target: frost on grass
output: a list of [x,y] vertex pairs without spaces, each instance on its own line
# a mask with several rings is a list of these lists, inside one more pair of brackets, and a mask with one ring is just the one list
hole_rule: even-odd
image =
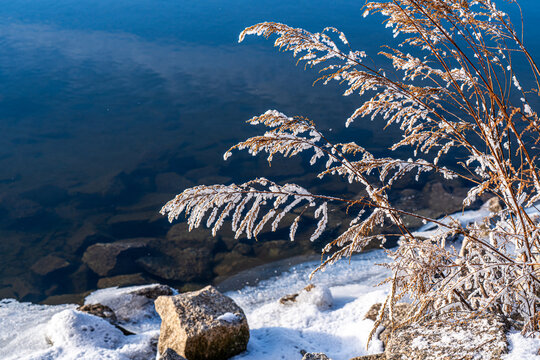
[[[198,186],[184,191],[164,206],[161,212],[173,220],[185,213],[190,229],[205,224],[216,233],[228,219],[236,236],[256,237],[266,225],[273,230],[294,210],[296,215],[290,222],[290,239],[294,239],[303,214],[312,211],[318,223],[310,239],[314,240],[324,233],[332,206],[345,206],[353,218],[348,229],[326,244],[319,269],[362,250],[373,240],[385,242],[374,230],[387,224],[395,225],[401,238],[399,247],[389,252],[392,289],[380,315],[391,314],[393,305],[406,295],[414,304],[408,320],[416,321],[433,311],[462,309],[480,313],[487,311],[523,319],[523,333],[538,332],[540,232],[539,219],[528,212],[540,199],[539,164],[536,145],[540,140],[539,118],[533,106],[540,91],[538,68],[508,16],[493,0],[396,0],[387,2],[367,2],[362,15],[380,14],[399,43],[393,48],[385,46],[380,54],[386,63],[377,68],[364,50],[354,50],[343,32],[330,27],[316,33],[275,22],[264,22],[246,28],[239,36],[239,42],[251,34],[275,39],[273,44],[283,51],[289,51],[307,68],[317,68],[321,76],[318,81],[325,84],[336,80],[344,87],[344,96],[361,95],[359,107],[344,121],[347,127],[363,117],[380,122],[382,127],[395,126],[403,132],[391,148],[410,152],[408,159],[378,158],[355,142],[340,143],[318,130],[314,122],[302,117],[291,117],[273,109],[248,121],[252,125],[263,126],[266,131],[231,148],[224,156],[227,160],[235,150],[246,150],[253,155],[264,154],[271,163],[277,155],[288,157],[302,153],[311,156],[310,165],[323,167],[317,177],[335,176],[343,180],[362,184],[366,196],[349,198],[312,193],[300,186],[292,184],[281,185],[261,178],[242,184]],[[498,198],[502,205],[481,221],[465,225],[458,221],[438,221],[396,208],[389,202],[388,193],[397,180],[410,173],[417,176],[425,172],[435,173],[446,179],[461,178],[472,186],[463,202],[464,208],[485,195]],[[403,224],[402,215],[414,216],[440,228],[427,238],[415,235]],[[463,238],[460,246],[447,244],[447,238]],[[518,59],[529,66],[519,71],[513,65]]]

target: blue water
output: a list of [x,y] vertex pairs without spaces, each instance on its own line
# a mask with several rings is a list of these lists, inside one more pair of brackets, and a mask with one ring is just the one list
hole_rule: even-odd
[[[89,244],[72,240],[91,226],[101,242],[143,236],[164,237],[170,226],[158,216],[147,224],[143,215],[157,212],[162,204],[185,187],[206,182],[241,182],[260,175],[283,181],[292,179],[301,180],[309,171],[307,164],[294,160],[286,166],[277,164],[269,171],[264,160],[236,153],[228,162],[222,162],[222,154],[228,147],[259,131],[246,125],[244,121],[269,109],[277,109],[289,115],[304,115],[316,121],[323,130],[355,141],[376,152],[383,153],[397,133],[390,131],[380,132],[380,125],[366,120],[357,122],[352,130],[343,135],[344,121],[360,103],[357,96],[342,98],[339,84],[311,86],[317,74],[297,66],[289,53],[279,53],[268,40],[250,37],[243,43],[237,44],[238,33],[247,26],[268,19],[318,32],[325,26],[335,26],[346,33],[353,48],[364,49],[375,55],[381,44],[394,41],[377,16],[364,19],[360,16],[363,1],[288,1],[78,0],[11,0],[0,7],[0,295],[36,300],[52,295],[85,290],[61,285],[68,273],[57,272],[52,278],[41,278],[30,268],[43,256],[54,254],[68,260],[72,273],[81,263],[81,255]],[[529,27],[526,40],[533,53],[540,53],[540,38],[534,25],[539,16],[540,6],[533,0],[521,1]],[[97,277],[89,273],[86,287],[96,287]],[[136,217],[133,221],[112,221],[123,215]]]

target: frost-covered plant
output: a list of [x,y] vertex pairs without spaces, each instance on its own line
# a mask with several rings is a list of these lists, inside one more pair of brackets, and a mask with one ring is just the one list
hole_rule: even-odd
[[[488,311],[520,316],[524,321],[524,333],[539,331],[540,249],[540,228],[538,220],[528,211],[540,198],[540,182],[536,144],[540,140],[539,119],[528,98],[540,94],[539,71],[506,13],[498,9],[493,0],[391,0],[366,3],[363,14],[380,13],[400,44],[381,52],[401,78],[389,75],[382,69],[365,64],[366,52],[352,50],[344,34],[333,27],[316,33],[278,23],[266,22],[246,28],[240,35],[239,42],[247,35],[277,36],[275,46],[291,52],[309,67],[321,66],[323,84],[335,80],[347,86],[344,95],[364,95],[362,104],[346,121],[347,126],[362,116],[400,127],[403,135],[390,149],[410,148],[410,159],[378,158],[356,143],[333,143],[315,127],[314,123],[302,117],[289,117],[273,109],[248,121],[251,125],[264,125],[268,131],[232,147],[225,155],[226,160],[234,149],[247,150],[252,154],[267,153],[269,163],[277,153],[287,157],[310,151],[312,165],[319,161],[325,161],[325,169],[318,176],[338,175],[364,186],[367,195],[359,200],[313,194],[298,185],[279,185],[261,177],[244,184],[199,186],[185,190],[164,206],[161,212],[174,220],[184,211],[191,229],[205,222],[215,234],[230,216],[235,236],[256,237],[267,223],[275,230],[286,214],[299,207],[303,208],[300,214],[312,207],[319,222],[310,240],[318,239],[328,223],[328,203],[344,203],[356,216],[347,230],[323,248],[324,260],[318,269],[362,250],[371,240],[384,238],[372,232],[388,220],[400,229],[402,238],[397,248],[389,250],[392,290],[381,313],[392,313],[393,304],[406,295],[414,304],[408,320],[412,321],[429,312],[460,308],[472,311]],[[439,221],[408,213],[393,206],[387,195],[394,182],[408,172],[434,172],[448,179],[459,177],[474,185],[463,202],[465,208],[485,193],[498,197],[504,206],[480,223],[464,227],[457,221]],[[440,230],[428,239],[422,238],[409,231],[402,220],[403,215],[417,216],[438,226]],[[458,152],[465,160],[445,167],[438,162],[450,152]],[[517,63],[530,70],[522,83],[514,68]],[[448,236],[463,237],[462,245],[456,248],[446,243]],[[294,239],[300,215],[292,221],[289,236]],[[368,181],[375,173],[381,182]],[[529,83],[537,89],[525,90]]]

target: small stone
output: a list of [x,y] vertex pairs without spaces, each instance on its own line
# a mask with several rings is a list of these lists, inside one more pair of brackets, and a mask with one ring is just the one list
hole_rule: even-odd
[[303,360],[331,360],[330,358],[323,353],[305,353],[302,359]]
[[291,304],[295,302],[297,297],[298,297],[298,293],[294,293],[296,294],[292,294],[286,295],[279,299],[279,302],[284,305],[286,305]]
[[298,293],[287,295],[281,298],[279,302],[284,305],[291,305],[295,303],[308,304],[314,305],[318,308],[322,310],[327,309],[331,307],[333,303],[333,299],[332,295],[330,291],[327,287],[321,286],[317,286],[313,284],[309,284],[303,289]]
[[[233,300],[217,291],[214,287],[208,286],[198,291],[172,296],[159,297],[155,302],[155,307],[162,320],[158,349],[161,354],[169,348],[190,360],[216,360],[227,359],[246,350],[249,337],[249,329],[246,317],[243,311]],[[234,314],[234,321],[225,321],[233,318],[226,313]]]
[[114,312],[110,307],[100,304],[89,304],[83,305],[78,307],[77,310],[83,312],[103,318],[107,320],[111,323],[117,323],[117,318]]
[[154,300],[161,296],[171,296],[174,292],[172,288],[166,285],[159,284],[155,284],[155,285],[144,287],[140,289],[132,291],[131,294],[138,296],[142,296],[152,300]]

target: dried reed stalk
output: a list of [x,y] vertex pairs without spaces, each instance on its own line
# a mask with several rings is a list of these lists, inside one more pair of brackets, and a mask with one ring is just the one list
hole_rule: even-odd
[[[307,151],[312,154],[311,165],[323,159],[326,167],[318,176],[338,175],[364,186],[368,197],[356,200],[312,194],[296,184],[279,185],[261,178],[244,184],[200,186],[185,190],[160,210],[172,221],[185,211],[190,228],[198,227],[204,218],[215,234],[230,215],[235,236],[256,237],[268,222],[274,231],[286,214],[299,207],[313,208],[319,223],[310,240],[314,240],[322,234],[328,221],[328,204],[341,202],[358,211],[349,228],[323,249],[324,260],[318,270],[342,257],[361,251],[369,242],[383,237],[371,233],[388,220],[400,229],[402,240],[397,248],[389,250],[392,290],[380,315],[391,311],[394,304],[406,295],[414,302],[408,321],[413,321],[429,312],[464,308],[470,311],[491,311],[523,317],[525,334],[539,331],[540,228],[538,219],[528,211],[540,198],[540,181],[536,145],[540,140],[539,119],[530,102],[540,91],[538,68],[508,16],[490,0],[393,0],[384,2],[370,2],[365,5],[364,15],[379,13],[385,17],[384,22],[401,41],[396,48],[385,47],[384,55],[401,79],[389,75],[381,68],[374,68],[364,62],[366,52],[352,50],[344,34],[333,27],[316,33],[278,23],[265,22],[247,28],[240,34],[239,42],[247,35],[277,36],[274,45],[293,54],[308,67],[322,66],[320,81],[326,84],[334,79],[347,86],[344,95],[364,95],[368,98],[346,121],[347,126],[360,117],[368,117],[383,122],[384,126],[398,126],[404,135],[391,147],[410,149],[411,159],[377,158],[356,143],[333,143],[318,130],[313,122],[301,117],[289,117],[273,109],[248,121],[252,125],[263,125],[269,129],[262,135],[250,138],[227,151],[226,160],[234,149],[247,150],[254,155],[265,152],[270,163],[275,155],[291,156]],[[405,212],[391,205],[387,194],[395,181],[410,172],[434,172],[448,179],[460,177],[473,184],[462,204],[467,207],[483,194],[495,195],[504,206],[486,218],[483,223],[463,227],[456,221],[444,223]],[[434,223],[444,230],[428,239],[419,238],[408,230],[401,218],[406,213]],[[441,158],[449,158],[457,150],[466,154],[466,159],[449,168],[438,165]],[[513,64],[521,61],[528,65],[523,84]],[[446,244],[446,238],[459,235],[464,239],[461,247],[455,248]],[[290,238],[294,239],[300,215],[290,225]],[[378,174],[381,185],[369,183],[369,174]]]

